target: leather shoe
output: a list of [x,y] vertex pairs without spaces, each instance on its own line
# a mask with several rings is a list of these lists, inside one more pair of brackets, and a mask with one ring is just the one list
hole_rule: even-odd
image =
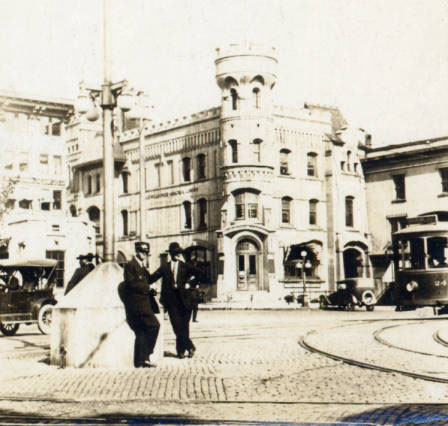
[[193,320],[193,322],[197,323],[199,321],[197,320]]
[[157,367],[155,366],[157,365],[153,364],[147,362],[144,362],[144,363],[137,365],[136,369],[137,368],[152,368]]
[[193,357],[195,353],[195,349],[193,348],[189,350],[188,353],[188,357],[191,358]]

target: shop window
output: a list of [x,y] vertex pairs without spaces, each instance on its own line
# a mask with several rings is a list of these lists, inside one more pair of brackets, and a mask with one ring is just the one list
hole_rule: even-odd
[[57,262],[55,270],[55,278],[56,286],[59,287],[63,287],[64,285],[65,258],[65,252],[60,250],[47,250],[46,253],[46,258],[48,259],[52,259],[57,260]]

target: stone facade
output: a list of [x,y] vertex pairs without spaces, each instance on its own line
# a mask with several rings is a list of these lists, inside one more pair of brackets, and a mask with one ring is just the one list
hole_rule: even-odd
[[[116,177],[117,200],[115,209],[116,253],[119,263],[132,253],[134,240],[143,239],[151,242],[151,269],[156,268],[166,253],[169,242],[176,241],[188,249],[186,255],[206,266],[212,287],[211,296],[226,300],[261,298],[276,300],[289,293],[302,294],[305,288],[311,297],[334,289],[336,281],[345,277],[370,275],[369,260],[370,236],[367,224],[365,186],[360,160],[364,157],[365,131],[350,129],[337,108],[306,104],[303,108],[286,108],[273,105],[273,91],[277,78],[277,59],[275,49],[245,43],[219,49],[216,61],[216,80],[222,94],[221,106],[164,123],[144,124],[144,182],[139,181],[140,161],[139,128],[130,126],[126,117],[116,117],[116,123],[121,118],[121,132],[117,132]],[[73,215],[85,212],[97,223],[98,245],[102,244],[101,124],[90,124],[82,117],[75,117],[67,128],[71,177],[69,199]],[[140,209],[140,189],[145,192],[144,207]],[[144,215],[145,230],[139,229],[141,211]]]
[[448,137],[438,138],[376,147],[368,150],[366,157],[363,161],[363,166],[367,188],[368,217],[370,230],[372,234],[372,259],[375,264],[378,277],[387,282],[394,280],[393,271],[390,266],[391,258],[391,234],[407,225],[407,218],[435,212],[446,215],[448,208]]
[[57,288],[62,288],[70,277],[77,265],[76,255],[95,250],[95,237],[90,222],[79,218],[68,219],[66,205],[66,189],[68,182],[65,136],[65,123],[73,113],[73,102],[66,100],[40,97],[3,91],[0,94],[0,144],[2,148],[0,171],[0,186],[5,191],[3,196],[2,217],[0,257],[12,259],[31,258],[54,258],[58,260],[57,273]]

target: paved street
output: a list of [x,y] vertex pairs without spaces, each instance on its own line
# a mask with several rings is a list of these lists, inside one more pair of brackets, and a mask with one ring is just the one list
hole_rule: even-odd
[[372,364],[410,370],[436,379],[448,377],[448,347],[436,344],[431,338],[436,332],[442,338],[447,335],[446,316],[434,318],[428,310],[395,313],[391,308],[379,307],[373,312],[308,311],[304,310],[260,311],[199,311],[199,322],[191,325],[193,339],[198,349],[195,358],[180,360],[174,357],[174,340],[168,321],[165,327],[165,357],[156,369],[132,369],[114,370],[92,369],[62,369],[48,365],[49,336],[40,335],[35,327],[22,327],[15,337],[0,337],[0,355],[1,359],[0,416],[7,421],[32,417],[48,423],[57,417],[68,422],[74,418],[97,422],[116,422],[131,418],[139,420],[211,422],[223,421],[262,422],[389,424],[432,420],[446,423],[448,419],[448,384],[410,377],[402,374],[359,367],[309,351],[299,344],[302,339],[323,352]]

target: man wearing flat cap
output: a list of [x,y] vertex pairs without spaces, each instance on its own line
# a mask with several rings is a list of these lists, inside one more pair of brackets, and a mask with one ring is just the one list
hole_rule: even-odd
[[[73,275],[67,285],[64,295],[66,295],[86,276],[90,271],[94,269],[94,265],[89,260],[89,255],[79,255],[77,258],[79,261],[80,266],[76,269]],[[93,259],[93,254],[92,257]]]
[[156,281],[162,277],[161,293],[160,302],[168,313],[171,324],[176,337],[176,350],[178,358],[184,358],[187,350],[189,358],[193,357],[196,349],[189,335],[189,325],[194,301],[189,282],[194,276],[198,277],[202,276],[202,272],[195,267],[185,262],[182,255],[183,250],[177,242],[170,243],[168,251],[170,256],[170,260],[161,266],[151,275],[149,279],[151,283]]
[[150,250],[149,243],[143,242],[135,242],[135,254],[131,260],[124,265],[124,280],[119,287],[119,293],[125,307],[127,322],[135,334],[134,357],[134,366],[137,368],[146,368],[154,366],[150,361],[150,355],[153,353],[159,331],[160,325],[155,313],[159,313],[159,308],[154,297],[154,290],[150,290],[149,273],[146,268],[147,260]]

